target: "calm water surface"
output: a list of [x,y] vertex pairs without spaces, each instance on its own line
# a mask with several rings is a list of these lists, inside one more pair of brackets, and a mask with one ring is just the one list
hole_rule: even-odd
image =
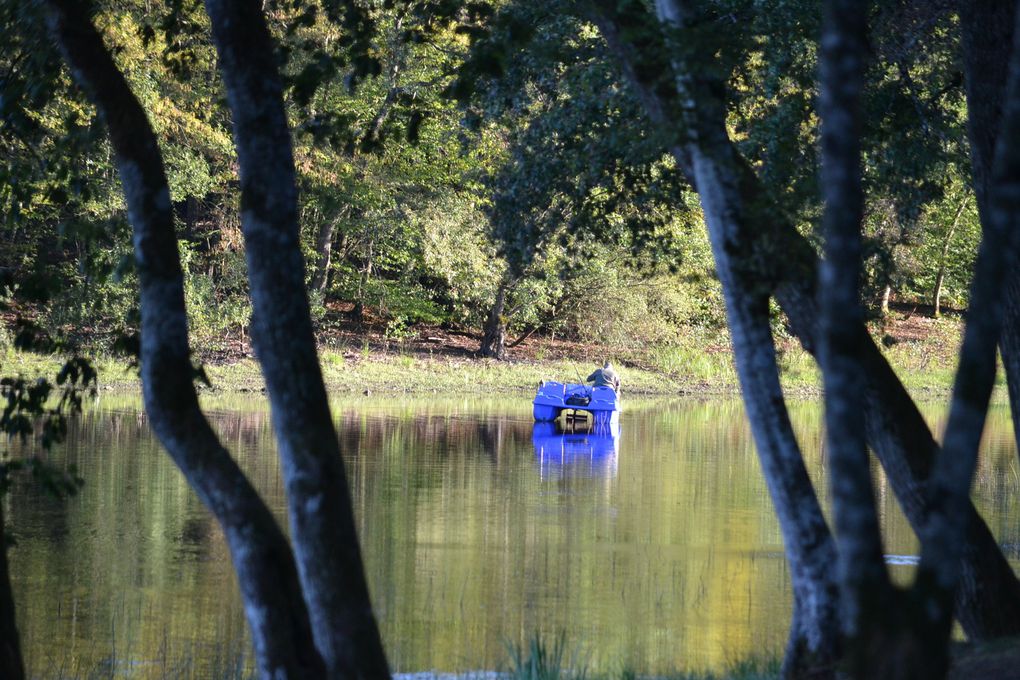
[[[721,668],[741,659],[773,657],[781,652],[789,618],[790,592],[781,541],[738,401],[628,402],[617,442],[533,442],[530,405],[471,400],[350,400],[336,404],[370,585],[394,671],[489,669],[505,664],[506,644],[565,633],[569,648],[592,670],[656,672]],[[63,504],[20,485],[8,500],[7,512],[18,544],[10,553],[26,658],[35,677],[221,677],[245,671],[250,662],[244,619],[223,536],[154,440],[137,401],[107,399],[75,424],[60,461],[76,464],[88,483],[79,496]],[[975,491],[978,506],[1014,564],[1020,552],[1019,478],[1006,407],[994,408]],[[206,401],[217,430],[281,520],[286,506],[267,413],[257,398]],[[898,578],[908,578],[917,543],[879,476],[879,492],[888,552]],[[823,486],[819,404],[792,403],[792,415],[814,479]],[[941,406],[929,408],[937,428]]]

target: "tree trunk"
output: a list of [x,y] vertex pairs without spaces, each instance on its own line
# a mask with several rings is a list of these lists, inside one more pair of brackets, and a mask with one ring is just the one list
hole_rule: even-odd
[[[898,500],[915,533],[920,533],[927,520],[926,488],[931,466],[940,449],[919,410],[865,327],[860,324],[861,348],[867,379],[865,413],[868,442],[884,468]],[[750,235],[756,237],[746,245],[764,265],[773,267],[762,284],[770,287],[805,350],[817,358],[819,334],[816,292],[818,261],[813,247],[772,205],[753,170],[742,159],[744,191],[748,199],[766,214]],[[1020,584],[984,521],[970,504],[967,514],[968,529],[961,562],[961,586],[956,595],[957,615],[966,633],[973,641],[1020,634]],[[623,40],[616,21],[626,21],[629,27],[652,20],[640,3],[622,5],[602,2],[592,16],[620,64],[621,70],[656,127],[662,132],[668,149],[689,178],[692,174],[690,160],[680,142],[682,136],[676,123],[682,111],[657,79],[661,69],[657,60],[665,46],[654,41],[640,48]],[[628,13],[623,20],[615,14],[622,10]],[[647,29],[641,35],[654,35]]]
[[[968,138],[970,146],[972,175],[979,216],[984,231],[991,223],[989,199],[993,160],[1000,127],[1005,98],[1009,59],[1013,43],[1014,21],[1018,3],[1008,0],[982,0],[977,2],[961,1],[956,4],[960,20],[961,52],[964,70],[968,112]],[[1005,285],[1004,314],[999,344],[1005,371],[1015,437],[1020,454],[1020,269],[1007,274]]]
[[16,623],[16,608],[11,585],[7,555],[7,539],[5,521],[3,510],[3,498],[0,498],[0,677],[10,680],[24,680],[25,676],[24,665],[20,645],[20,639]]
[[741,249],[739,227],[731,223],[733,213],[742,210],[731,203],[734,187],[724,170],[697,149],[692,152],[697,185],[710,234],[717,272],[723,288],[735,360],[743,397],[766,483],[781,527],[795,597],[794,612],[784,662],[784,677],[830,677],[840,656],[837,586],[831,568],[837,558],[836,548],[822,514],[792,430],[781,389],[768,314],[767,298],[756,292],[757,282],[733,253]]
[[365,295],[365,291],[371,278],[373,266],[374,248],[374,238],[369,240],[365,262],[358,285],[358,292],[353,311],[354,316],[359,322],[364,321],[365,315],[365,306],[364,301]]
[[[933,470],[930,494],[932,509],[922,540],[922,555],[916,578],[929,620],[935,623],[936,644],[947,645],[951,626],[951,597],[958,582],[960,544],[966,533],[966,514],[971,483],[995,378],[997,348],[1002,324],[1005,277],[1015,268],[1017,247],[1020,240],[1020,39],[1020,30],[1015,28],[1013,47],[999,133],[995,146],[990,185],[986,186],[987,217],[972,283],[966,323],[942,453]],[[1019,13],[1012,21],[1020,21]]]
[[999,343],[1000,352],[1005,372],[1011,412],[1011,417],[1018,454],[1020,456],[1020,270],[1015,269],[1006,274],[1003,305],[1003,323]]
[[[682,60],[674,49],[675,86],[686,115],[686,127],[692,140],[686,145],[694,182],[701,203],[726,304],[735,360],[743,398],[764,475],[781,528],[794,591],[794,616],[783,666],[786,677],[832,677],[841,654],[837,586],[831,568],[837,558],[835,546],[809,478],[789,420],[780,383],[768,313],[769,287],[764,286],[759,261],[749,256],[749,220],[753,219],[753,207],[746,204],[740,164],[725,130],[725,103],[718,95],[722,88],[692,65]],[[686,7],[676,0],[657,0],[656,7],[664,31],[672,33],[686,25]]]
[[[899,503],[916,534],[921,535],[929,514],[926,496],[932,465],[940,450],[920,412],[879,348],[863,326],[858,326],[866,384],[864,410],[868,443],[883,467]],[[967,636],[973,640],[986,640],[1020,633],[1020,584],[987,525],[970,504],[966,512],[968,527],[961,549],[961,585],[956,594],[956,614]],[[819,330],[818,326],[819,312],[815,300],[815,290],[808,280],[784,282],[776,291],[776,298],[789,320],[792,329],[807,351],[817,358]]]
[[858,289],[861,272],[861,226],[864,204],[860,163],[860,99],[867,57],[867,0],[828,0],[825,4],[820,49],[820,99],[824,246],[825,257],[820,267],[821,346],[820,354],[824,385],[826,438],[837,542],[843,629],[846,641],[847,666],[852,676],[864,680],[878,680],[886,669],[890,638],[887,626],[887,608],[894,591],[885,566],[879,521],[875,504],[865,438],[864,403],[865,387],[861,356],[861,338],[856,329],[865,322]]
[[949,243],[949,239],[947,238],[941,259],[938,268],[932,294],[933,318],[937,319],[941,317],[941,297],[943,292],[943,288],[946,269],[946,258],[948,257]]
[[339,220],[325,220],[320,227],[316,242],[316,252],[319,257],[311,283],[311,290],[318,293],[324,292],[326,288],[331,261],[333,239]]
[[268,678],[313,678],[323,676],[323,662],[309,639],[310,627],[289,545],[267,507],[221,444],[200,409],[194,387],[188,339],[182,274],[172,216],[169,190],[157,141],[143,110],[101,41],[82,4],[74,0],[49,0],[51,29],[76,79],[90,95],[107,124],[133,230],[141,299],[141,362],[143,397],[153,430],[200,497],[223,527],[238,577],[260,674]]
[[332,678],[387,678],[390,673],[371,605],[361,557],[350,493],[318,360],[304,280],[304,266],[300,250],[294,165],[274,45],[256,1],[206,0],[232,115],[242,191],[242,221],[254,315],[252,326],[253,344],[266,381],[286,487],[294,550],[316,642]]
[[960,203],[956,211],[948,229],[940,256],[938,268],[932,296],[933,306],[933,318],[939,318],[941,314],[940,303],[951,244],[963,212],[968,201],[965,197]]
[[506,325],[504,317],[506,295],[509,284],[504,280],[500,285],[497,291],[496,298],[489,312],[483,331],[483,337],[479,351],[482,356],[503,360],[507,359],[506,340]]

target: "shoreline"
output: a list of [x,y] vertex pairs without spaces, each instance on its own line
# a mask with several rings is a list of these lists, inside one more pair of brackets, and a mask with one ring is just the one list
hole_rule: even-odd
[[[532,393],[540,380],[578,382],[582,372],[589,367],[586,359],[513,359],[505,361],[473,357],[427,356],[405,352],[379,351],[352,353],[320,348],[320,363],[328,394],[367,395],[375,393],[414,395],[455,394]],[[623,359],[618,361],[623,396],[656,397],[731,398],[740,396],[740,388],[727,354],[722,361],[716,360],[715,372],[707,377],[700,371],[670,373]],[[259,366],[254,358],[246,357],[227,361],[201,364],[212,386],[196,381],[199,393],[216,394],[262,393],[264,384]],[[822,396],[820,377],[812,359],[799,348],[794,352],[789,350],[780,353],[781,380],[787,397],[793,399],[816,399]],[[0,359],[0,373],[5,376],[54,379],[65,357],[8,350]],[[91,358],[99,374],[99,390],[104,393],[127,394],[140,392],[140,380],[137,370],[129,367],[126,359],[107,355]],[[904,368],[892,363],[915,400],[929,401],[947,398],[951,393],[951,372]],[[1004,388],[1000,375],[997,388]]]
[[[621,346],[594,345],[561,338],[530,336],[509,348],[509,359],[502,361],[478,356],[479,337],[466,332],[427,326],[416,327],[400,339],[391,338],[368,326],[320,332],[318,350],[324,381],[330,394],[421,394],[532,393],[541,379],[575,383],[608,358],[618,368],[622,381],[622,394],[649,397],[733,397],[741,394],[726,332],[692,329],[667,342]],[[957,315],[935,319],[898,311],[869,326],[873,338],[915,401],[943,400],[951,394],[963,324]],[[197,364],[206,372],[212,387],[196,382],[200,392],[227,394],[261,392],[264,383],[249,340],[196,334],[192,339]],[[792,399],[819,398],[822,394],[821,376],[814,359],[782,327],[774,333],[776,360],[785,394]],[[91,359],[100,376],[100,391],[119,393],[139,392],[138,372],[128,367],[128,358],[111,355],[106,345],[82,338],[82,346],[93,348],[79,353]],[[67,356],[33,354],[0,344],[0,377],[47,377],[52,381]],[[1005,387],[1001,370],[995,386]]]

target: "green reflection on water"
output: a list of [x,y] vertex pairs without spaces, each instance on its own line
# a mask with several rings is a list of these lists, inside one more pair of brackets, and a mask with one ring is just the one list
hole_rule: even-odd
[[[534,634],[566,632],[568,643],[594,671],[632,668],[644,672],[721,668],[735,661],[781,653],[791,600],[781,541],[738,401],[627,402],[616,455],[562,464],[535,454],[529,404],[472,399],[349,400],[335,403],[369,576],[383,634],[395,671],[493,669],[505,659],[505,642],[522,643]],[[251,664],[241,607],[223,538],[173,465],[151,438],[136,400],[107,400],[75,423],[61,460],[78,465],[88,482],[81,495],[64,504],[20,486],[7,501],[9,517],[19,545],[10,553],[26,654],[34,676],[224,677]],[[205,399],[218,432],[281,520],[286,509],[268,415],[260,398]],[[1012,559],[1018,551],[1017,466],[1006,407],[994,408],[975,491],[980,509]],[[796,401],[790,408],[815,484],[823,482],[819,404]],[[880,475],[876,477],[889,554],[915,556],[916,542]],[[909,566],[896,566],[897,577],[909,578]]]

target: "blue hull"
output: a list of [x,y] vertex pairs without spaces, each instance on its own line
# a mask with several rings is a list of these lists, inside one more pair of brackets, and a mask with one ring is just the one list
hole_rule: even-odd
[[537,422],[554,422],[564,410],[571,409],[584,411],[591,413],[595,429],[607,429],[617,425],[620,408],[620,404],[617,393],[611,387],[593,387],[577,384],[568,384],[550,381],[540,385],[533,403],[533,416]]

